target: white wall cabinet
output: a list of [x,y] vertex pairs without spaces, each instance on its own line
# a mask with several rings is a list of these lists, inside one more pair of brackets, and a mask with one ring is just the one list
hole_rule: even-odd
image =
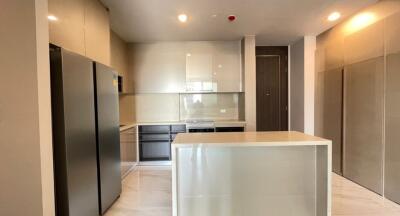
[[175,42],[157,42],[159,43],[139,44],[134,44],[129,46],[129,69],[131,73],[133,82],[134,90],[135,93],[178,93],[185,90],[185,48],[183,43]]
[[214,61],[213,52],[213,44],[210,42],[189,42],[185,44],[186,58],[186,65],[185,69],[186,73],[186,92],[210,92],[215,91],[213,84],[213,59]]
[[214,42],[213,59],[213,80],[215,88],[214,90],[218,92],[242,92],[242,76],[241,68],[242,70],[241,61],[241,45],[240,41],[231,41],[227,42]]
[[240,41],[206,41],[202,42],[186,42],[186,92],[242,92],[241,77],[241,46]]
[[130,46],[130,71],[134,81],[135,93],[174,93],[197,92],[242,92],[241,65],[241,45],[240,41],[202,41],[198,42],[163,42],[143,44],[134,44]]

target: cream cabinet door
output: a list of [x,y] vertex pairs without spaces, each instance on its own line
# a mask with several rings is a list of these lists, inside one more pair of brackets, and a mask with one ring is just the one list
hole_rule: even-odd
[[129,62],[130,60],[130,69],[133,73],[133,84],[135,93],[177,93],[185,91],[185,52],[184,43],[174,42],[158,42],[160,43],[139,44],[135,44],[130,47]]
[[213,64],[212,64],[214,91],[221,92],[242,92],[241,75],[241,50],[240,41],[228,41],[226,42],[215,42],[213,49]]
[[50,15],[57,17],[57,21],[49,21],[49,39],[51,43],[82,55],[85,55],[85,42],[84,38],[85,30],[84,23],[85,25],[85,1],[81,0],[48,0],[48,10]]
[[213,84],[213,72],[214,46],[213,42],[187,42],[185,46],[186,54],[186,92],[210,92],[215,91]]
[[201,42],[186,42],[186,92],[238,92],[242,91],[241,78],[241,52],[240,41],[205,41]]
[[104,7],[99,1],[95,0],[86,0],[85,15],[85,38],[86,56],[94,60],[106,65],[110,65],[110,29],[109,16],[107,11]]

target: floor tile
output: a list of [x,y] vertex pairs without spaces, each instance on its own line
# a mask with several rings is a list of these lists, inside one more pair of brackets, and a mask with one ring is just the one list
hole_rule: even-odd
[[[117,201],[104,216],[172,216],[171,171],[171,167],[138,167],[123,179],[123,190],[121,196]],[[338,175],[333,174],[332,196],[332,216],[400,216],[400,205],[392,202]]]

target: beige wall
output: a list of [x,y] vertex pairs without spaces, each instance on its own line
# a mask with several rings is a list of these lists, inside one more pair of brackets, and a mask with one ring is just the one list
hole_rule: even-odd
[[120,95],[119,98],[119,107],[120,123],[123,124],[128,124],[134,122],[136,122],[135,107],[135,96],[133,95]]
[[251,131],[256,131],[256,64],[255,41],[255,36],[245,36],[242,42],[243,56],[244,79],[245,99],[245,110],[246,130]]
[[180,115],[180,120],[197,120],[201,119],[206,120],[221,120],[219,121],[239,120],[239,93],[225,93],[223,94],[209,93],[207,94],[180,94],[180,109],[179,107]]
[[0,215],[22,216],[26,215],[37,216],[54,216],[54,202],[52,156],[51,134],[49,60],[48,41],[47,0],[30,0],[22,1],[6,0],[1,3],[4,10],[0,14],[0,33],[2,40],[0,40],[0,63],[1,67],[0,92],[0,166],[1,173],[0,178]]
[[110,52],[111,50],[110,61],[111,67],[112,67],[117,70],[118,74],[123,77],[124,81],[123,92],[132,92],[132,87],[131,78],[128,73],[129,71],[128,67],[129,63],[128,58],[128,44],[115,33],[116,32],[111,31]]
[[290,94],[289,107],[290,117],[289,121],[290,129],[295,131],[304,132],[304,63],[305,65],[304,56],[304,37],[298,41],[290,46],[290,74],[289,78],[290,82]]
[[135,100],[134,96],[130,94],[125,93],[133,93],[133,83],[132,76],[130,76],[129,71],[128,46],[129,45],[114,32],[111,30],[110,52],[111,50],[110,61],[111,67],[117,70],[118,74],[123,77],[123,93],[119,97],[119,104],[120,122],[125,124],[137,121],[134,114],[134,108]]
[[49,28],[50,42],[66,49],[80,54],[107,65],[110,65],[110,35],[109,14],[105,7],[97,0],[49,0],[49,5],[48,14],[58,17],[58,21],[51,21],[49,24]]
[[135,94],[133,99],[135,104],[134,107],[134,112],[135,118],[137,122],[160,122],[167,121],[165,122],[174,121],[179,121],[179,94]]
[[310,135],[314,135],[314,99],[315,89],[314,85],[315,81],[315,58],[316,36],[306,36],[301,39],[290,46],[290,87],[289,108],[290,116],[289,120],[290,130],[300,131]]

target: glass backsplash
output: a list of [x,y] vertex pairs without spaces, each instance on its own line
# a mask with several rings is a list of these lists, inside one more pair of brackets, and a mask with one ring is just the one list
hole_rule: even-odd
[[213,93],[206,94],[180,94],[180,120],[239,120],[239,93],[225,93],[221,94]]

